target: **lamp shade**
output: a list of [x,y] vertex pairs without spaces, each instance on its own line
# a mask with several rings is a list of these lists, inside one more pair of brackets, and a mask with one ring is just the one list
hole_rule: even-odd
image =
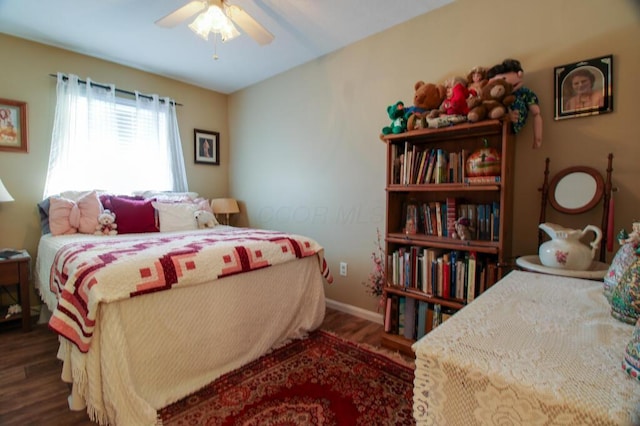
[[212,211],[217,214],[232,214],[239,213],[239,207],[236,200],[231,198],[220,198],[216,199],[211,199],[211,205]]
[[0,179],[0,202],[10,202],[14,201],[14,199],[8,191]]

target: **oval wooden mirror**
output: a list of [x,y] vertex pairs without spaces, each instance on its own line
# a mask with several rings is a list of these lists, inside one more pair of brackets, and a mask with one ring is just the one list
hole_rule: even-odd
[[549,187],[549,200],[552,206],[558,211],[567,214],[576,214],[583,213],[595,207],[602,197],[604,192],[604,181],[600,173],[593,168],[581,166],[566,168],[554,176]]

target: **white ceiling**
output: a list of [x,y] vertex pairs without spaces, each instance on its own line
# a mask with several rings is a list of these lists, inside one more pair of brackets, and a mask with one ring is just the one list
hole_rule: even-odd
[[[260,46],[245,34],[226,43],[217,43],[218,60],[213,59],[214,43],[211,39],[207,42],[195,35],[187,26],[192,18],[172,29],[160,28],[153,23],[186,3],[190,0],[0,0],[0,32],[77,52],[164,76],[227,94],[246,87],[449,3],[454,0],[229,0],[229,4],[235,4],[241,7],[276,37],[270,45]],[[73,70],[51,70],[47,72],[73,72]]]

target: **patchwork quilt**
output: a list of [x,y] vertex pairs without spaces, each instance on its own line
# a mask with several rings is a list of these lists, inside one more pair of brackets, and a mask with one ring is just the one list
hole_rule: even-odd
[[77,242],[66,245],[57,252],[50,274],[50,289],[58,297],[58,304],[49,322],[49,327],[76,345],[81,352],[86,353],[89,349],[100,304],[140,296],[148,293],[210,282],[228,276],[260,269],[314,255],[318,255],[320,271],[330,284],[333,280],[323,254],[323,249],[315,240],[303,236],[263,230],[236,228],[223,231],[210,231],[204,230],[175,234],[154,234],[137,239],[99,238],[90,242]]

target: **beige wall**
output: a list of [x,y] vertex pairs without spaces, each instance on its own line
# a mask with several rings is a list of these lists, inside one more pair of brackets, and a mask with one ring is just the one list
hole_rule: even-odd
[[[384,231],[384,146],[378,139],[379,130],[388,124],[386,106],[398,100],[411,101],[414,81],[440,82],[453,74],[464,74],[475,65],[490,66],[509,56],[519,59],[525,68],[525,83],[539,95],[544,118],[544,142],[541,150],[531,150],[531,123],[517,137],[514,249],[516,255],[535,253],[540,186],[545,157],[552,157],[552,171],[582,163],[604,171],[607,153],[614,152],[614,183],[617,187],[615,218],[616,228],[629,227],[631,220],[639,218],[640,188],[637,184],[640,124],[631,106],[640,94],[635,78],[640,71],[640,12],[632,0],[540,0],[536,2],[501,0],[458,0],[452,4],[230,96],[227,112],[227,96],[122,66],[0,34],[0,55],[17,59],[3,62],[0,97],[28,102],[30,151],[26,154],[0,152],[0,177],[17,201],[0,205],[0,246],[25,247],[34,255],[40,233],[35,205],[42,195],[48,158],[55,101],[55,80],[47,75],[60,70],[123,87],[172,97],[185,105],[177,108],[190,188],[209,198],[228,194],[239,199],[243,212],[233,224],[285,230],[310,235],[323,244],[336,281],[325,289],[329,298],[375,312],[376,303],[361,286],[369,274],[377,227]],[[614,113],[594,117],[553,121],[553,66],[610,54],[614,55]],[[219,167],[193,164],[193,128],[221,131],[221,163]],[[599,221],[591,216],[561,223],[576,227]],[[515,9],[519,18],[487,25],[494,20]],[[338,262],[349,263],[349,275],[345,278],[338,275]]]
[[[208,198],[227,195],[228,185],[229,151],[228,147],[229,139],[227,109],[227,96],[173,80],[59,49],[0,34],[0,54],[3,58],[0,82],[0,97],[27,102],[29,153],[0,152],[0,178],[16,201],[0,204],[0,247],[24,247],[35,257],[40,232],[36,204],[42,198],[48,162],[52,126],[55,108],[55,94],[56,80],[48,74],[59,72],[78,74],[82,79],[90,76],[94,81],[112,83],[120,88],[171,97],[183,105],[176,107],[186,166],[189,188]],[[194,165],[193,128],[217,131],[221,132],[221,166]],[[118,166],[114,163],[114,174]],[[101,159],[96,152],[96,160]]]
[[[314,236],[322,245],[337,281],[325,289],[331,299],[375,311],[376,301],[366,295],[362,285],[371,270],[370,256],[377,228],[384,230],[385,180],[384,145],[377,139],[381,128],[388,124],[386,106],[400,100],[410,103],[415,81],[441,82],[453,74],[465,75],[475,65],[490,66],[508,57],[519,59],[525,69],[525,84],[539,95],[544,121],[544,147],[533,151],[531,123],[517,136],[513,246],[515,255],[535,254],[540,197],[539,192],[546,157],[550,157],[552,172],[573,165],[589,165],[604,172],[608,152],[614,153],[615,215],[615,228],[629,227],[632,220],[640,218],[640,187],[637,182],[640,125],[634,105],[640,94],[636,79],[640,71],[640,12],[632,0],[541,0],[534,2],[506,0],[458,0],[452,4],[232,95],[229,104],[231,144],[230,192],[245,203],[251,226],[281,229]],[[610,54],[614,54],[614,112],[594,117],[553,121],[554,66]],[[572,219],[556,218],[565,226],[581,227],[589,223],[599,224],[599,219],[589,215]],[[349,262],[349,276],[338,277],[338,262]],[[507,12],[516,13],[513,19],[503,20]]]

